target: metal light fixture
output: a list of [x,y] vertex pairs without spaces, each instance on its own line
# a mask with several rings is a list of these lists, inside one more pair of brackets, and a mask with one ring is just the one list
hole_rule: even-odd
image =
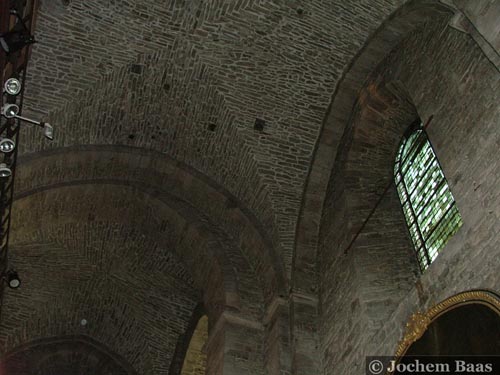
[[44,129],[44,135],[47,139],[52,140],[54,139],[53,128],[49,123],[40,122],[39,125],[40,126]]
[[21,285],[21,281],[18,274],[15,270],[8,270],[5,275],[5,278],[10,289],[17,289]]
[[4,153],[8,153],[12,152],[15,148],[15,142],[12,140],[8,138],[0,138],[0,152]]
[[18,115],[19,111],[19,106],[15,104],[6,104],[2,109],[1,113],[5,117],[9,119],[14,118],[42,127],[44,130],[44,136],[50,140],[53,140],[53,127],[49,123],[43,122],[38,121],[23,117]]
[[18,115],[19,111],[19,106],[15,104],[7,104],[2,107],[2,111],[1,111],[3,116],[9,119],[11,118],[15,118]]
[[0,178],[6,178],[11,176],[12,174],[12,172],[10,168],[4,163],[0,163]]
[[16,78],[12,77],[7,80],[4,85],[4,92],[10,95],[14,96],[19,94],[21,90],[22,86],[20,81]]
[[0,47],[8,54],[13,53],[22,49],[27,46],[36,42],[33,36],[23,30],[12,31],[4,34],[0,37]]

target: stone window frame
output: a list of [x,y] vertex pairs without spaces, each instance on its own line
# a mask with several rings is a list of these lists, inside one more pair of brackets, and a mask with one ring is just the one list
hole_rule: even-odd
[[414,247],[415,253],[421,272],[424,272],[435,259],[451,237],[457,232],[463,222],[455,200],[431,142],[419,118],[405,132],[398,148],[394,165],[394,180],[410,237]]

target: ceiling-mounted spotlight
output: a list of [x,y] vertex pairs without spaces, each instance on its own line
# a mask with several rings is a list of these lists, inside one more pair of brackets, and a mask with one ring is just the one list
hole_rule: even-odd
[[9,119],[11,118],[15,118],[18,115],[19,111],[19,106],[15,104],[7,104],[2,107],[2,111],[1,111],[3,116]]
[[15,104],[7,104],[2,107],[1,112],[3,116],[9,119],[14,118],[39,126],[44,129],[44,136],[50,140],[53,140],[54,133],[53,128],[49,123],[43,122],[38,121],[23,117],[18,115],[19,111],[19,107]]
[[19,277],[17,272],[14,270],[8,270],[5,275],[5,279],[7,282],[8,286],[12,289],[16,289],[21,285],[21,281]]
[[21,83],[17,78],[12,77],[7,80],[4,85],[4,92],[10,95],[14,96],[19,94],[22,88]]
[[0,138],[0,152],[4,153],[8,153],[12,152],[15,148],[15,142],[12,140],[8,138]]
[[12,172],[10,168],[4,163],[0,163],[0,178],[6,178],[11,176],[12,174]]

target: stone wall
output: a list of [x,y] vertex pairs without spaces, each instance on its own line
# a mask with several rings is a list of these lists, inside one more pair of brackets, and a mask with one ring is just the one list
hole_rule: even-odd
[[6,374],[29,375],[35,373],[41,375],[53,375],[63,373],[89,373],[103,375],[107,374],[126,375],[139,375],[126,360],[112,352],[107,347],[85,335],[66,335],[39,340],[35,340],[24,345],[10,353],[0,361],[0,373]]
[[[9,254],[10,264],[15,266],[22,278],[22,288],[5,292],[2,313],[0,341],[2,353],[8,352],[20,345],[38,339],[66,335],[82,334],[90,336],[123,357],[140,373],[167,374],[178,336],[185,331],[194,306],[202,297],[179,255],[173,249],[177,247],[172,243],[172,226],[164,212],[160,213],[158,202],[153,202],[143,195],[141,199],[132,191],[111,186],[87,186],[85,187],[68,187],[31,195],[18,201],[13,222],[18,222],[11,234],[13,245]],[[141,210],[148,212],[148,232],[140,215]],[[79,191],[77,201],[69,197],[75,190]],[[119,222],[126,214],[131,220],[126,224]],[[213,277],[214,288],[217,284],[217,277]],[[110,204],[104,209],[103,201]],[[19,217],[25,218],[21,223]]]
[[[170,6],[131,2],[72,0],[67,8],[58,2],[42,1],[39,33],[26,96],[28,113],[48,115],[59,123],[54,144],[41,143],[38,129],[27,129],[22,154],[31,166],[20,165],[17,186],[29,187],[31,204],[17,213],[11,260],[31,284],[16,297],[7,294],[1,338],[3,351],[33,338],[70,332],[86,302],[97,308],[91,320],[109,323],[110,331],[88,327],[92,334],[128,359],[138,369],[165,373],[177,338],[184,330],[202,287],[211,323],[207,368],[209,374],[360,373],[364,355],[392,351],[408,314],[416,308],[429,306],[456,290],[477,287],[498,288],[496,260],[498,199],[495,190],[499,170],[494,160],[498,119],[498,74],[467,35],[432,21],[408,37],[377,71],[362,92],[342,142],[324,207],[319,259],[314,256],[316,240],[305,240],[307,268],[297,267],[291,296],[267,321],[261,317],[275,298],[287,300],[294,242],[304,240],[303,232],[294,234],[317,135],[330,95],[361,46],[402,0],[325,1],[172,1]],[[464,218],[464,225],[432,267],[419,278],[394,188],[386,190],[401,132],[418,114],[424,121],[434,115],[429,132]],[[128,237],[134,230],[123,211],[104,223],[98,219],[110,215],[117,190],[134,191],[122,195],[118,205],[144,211],[141,202],[154,202],[149,211],[165,206],[159,216],[177,217],[176,223],[159,223],[151,238],[176,226],[176,242],[152,243]],[[153,292],[135,287],[143,281],[127,269],[156,267],[157,275],[168,279]],[[147,293],[136,310],[122,316],[108,305],[126,305],[131,289]],[[320,357],[316,355],[316,304],[315,262],[320,272]],[[152,249],[169,261],[137,263],[137,253]],[[83,193],[88,201],[105,196],[96,219],[95,206],[79,207]],[[213,328],[223,310],[242,315]],[[61,267],[77,288],[71,289],[54,276]],[[100,266],[117,273],[118,286],[110,285]],[[268,121],[263,134],[252,129],[256,116]],[[37,226],[49,206],[54,212],[42,231]],[[151,214],[142,211],[139,225],[147,228]],[[406,28],[398,26],[399,31],[386,35],[392,44]],[[381,195],[383,199],[365,227],[364,223]],[[44,284],[44,274],[52,265],[51,282]],[[112,185],[113,192],[103,195],[100,185]],[[33,304],[38,307],[31,317],[23,312]],[[418,7],[438,1],[409,1]],[[158,313],[159,309],[172,318],[167,324]],[[315,199],[314,208],[318,213],[323,199]],[[116,262],[124,248],[128,259]],[[41,253],[49,256],[33,267]],[[140,332],[152,333],[148,343]],[[172,199],[165,190],[186,200]],[[60,200],[61,191],[74,191]],[[116,269],[108,265],[115,262],[124,266]],[[315,215],[309,225],[318,225]]]
[[[500,140],[498,129],[500,122],[500,74],[468,35],[448,28],[444,29],[438,27],[408,40],[406,49],[398,56],[394,56],[387,62],[387,66],[414,66],[419,68],[419,73],[415,75],[415,69],[407,70],[400,68],[405,82],[422,118],[434,117],[428,129],[428,133],[456,201],[464,223],[457,234],[452,238],[438,258],[419,279],[419,284],[412,290],[394,313],[392,318],[379,333],[384,344],[379,350],[394,348],[403,326],[394,322],[405,322],[410,311],[423,310],[458,292],[474,289],[500,290],[500,273],[498,260],[500,255],[498,222],[500,203],[498,192],[500,177],[500,164],[497,157]],[[421,55],[412,57],[410,50],[421,50]],[[434,62],[428,65],[429,57]]]
[[481,0],[472,1],[460,0],[453,0],[453,2],[468,19],[473,23],[475,27],[482,36],[491,46],[498,53],[500,53],[500,26],[497,19],[498,15],[500,12],[500,3],[495,1]]
[[[446,22],[433,22],[413,33],[382,63],[371,79],[377,85],[376,94],[382,86],[390,89],[393,82],[403,88],[423,122],[433,116],[428,132],[456,200],[464,222],[458,233],[451,239],[435,262],[421,275],[415,276],[415,263],[402,214],[394,188],[389,189],[381,203],[348,252],[344,252],[379,197],[392,168],[399,138],[386,131],[395,115],[389,109],[401,102],[393,100],[368,101],[361,95],[358,102],[359,111],[376,112],[382,121],[379,128],[374,128],[369,116],[359,116],[354,112],[351,124],[344,137],[344,148],[339,152],[324,208],[320,248],[321,314],[320,325],[323,368],[325,374],[342,373],[363,373],[365,355],[392,355],[410,313],[426,308],[460,291],[476,288],[499,290],[500,284],[498,265],[498,196],[499,164],[496,157],[499,140],[498,126],[500,117],[499,100],[500,75],[473,40],[466,34],[448,27]],[[401,133],[411,122],[401,117],[397,121]],[[364,164],[368,168],[355,174],[349,173],[351,167]],[[368,159],[377,158],[385,151],[376,170]],[[371,93],[369,83],[364,92]]]
[[[83,144],[123,144],[156,150],[170,155],[212,178],[227,189],[255,214],[266,228],[283,260],[284,268],[290,273],[296,222],[308,168],[325,111],[336,84],[347,64],[384,19],[402,4],[404,0],[360,0],[355,2],[311,0],[248,0],[172,1],[152,4],[148,1],[94,1],[70,0],[65,7],[61,1],[41,1],[36,36],[39,42],[33,46],[33,57],[28,72],[24,113],[51,118],[56,128],[57,136],[51,145],[40,142],[39,132],[29,131],[24,143],[26,153],[50,147],[68,147]],[[256,117],[267,121],[264,133],[253,129]],[[214,131],[208,131],[210,124],[216,125]]]
[[189,346],[185,355],[184,361],[181,373],[181,375],[206,375],[206,366],[207,358],[205,346],[208,338],[208,317],[203,316],[199,321],[193,334],[190,341]]
[[264,375],[264,355],[263,346],[264,338],[263,325],[257,322],[240,318],[230,313],[224,313],[216,323],[209,328],[209,338],[205,346],[207,354],[207,367],[206,374],[220,375],[224,374],[245,375]]

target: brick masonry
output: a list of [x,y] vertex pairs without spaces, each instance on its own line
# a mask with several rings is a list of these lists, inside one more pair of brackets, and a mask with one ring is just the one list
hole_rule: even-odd
[[[272,288],[255,280],[255,275],[242,249],[238,249],[237,241],[252,251],[259,251],[259,236],[254,227],[243,220],[246,216],[238,211],[237,206],[226,204],[229,198],[213,187],[183,170],[178,163],[171,164],[167,159],[145,153],[138,159],[128,152],[103,148],[63,154],[53,153],[32,160],[24,158],[18,179],[16,207],[17,213],[13,220],[12,243],[21,246],[46,241],[47,245],[38,250],[39,254],[59,241],[57,251],[52,253],[53,262],[38,265],[38,271],[30,273],[31,258],[17,258],[17,246],[12,247],[11,261],[33,284],[44,285],[44,272],[57,275],[59,268],[73,256],[59,260],[57,254],[67,248],[78,248],[91,239],[96,242],[92,273],[98,272],[113,273],[122,268],[115,257],[106,261],[98,257],[99,251],[111,252],[110,244],[121,246],[128,241],[135,243],[135,252],[121,254],[133,269],[133,263],[141,259],[144,251],[154,251],[142,272],[150,272],[156,267],[167,275],[179,275],[179,282],[158,279],[157,285],[172,284],[171,288],[183,290],[183,283],[190,285],[192,297],[184,302],[179,299],[176,314],[156,304],[157,311],[162,310],[169,328],[168,345],[162,344],[164,352],[155,356],[162,364],[144,363],[132,363],[137,369],[154,367],[158,373],[166,373],[177,338],[185,329],[195,303],[203,299],[213,322],[224,307],[235,309],[241,314],[258,319],[262,313],[263,291]],[[24,321],[21,326],[7,322],[7,326],[17,327],[14,342],[10,339],[15,333],[6,331],[2,341],[6,343],[5,351],[25,341],[72,331],[71,316],[84,309],[87,302],[81,299],[74,302],[74,311],[68,311],[68,323],[42,327]],[[118,346],[127,352],[127,358],[138,349],[152,351],[145,343],[141,333],[131,328],[137,326],[137,320],[131,318],[117,337],[111,340],[93,333],[99,340],[112,348]],[[113,293],[106,311],[99,311],[99,303],[95,303],[95,311],[87,312],[88,320],[101,320],[100,313],[110,313],[109,309],[119,309],[124,297]],[[230,237],[219,229],[211,222],[218,217],[221,221],[238,219],[239,227],[234,227]],[[62,310],[60,303],[51,303],[34,316],[58,317]],[[17,320],[15,311],[22,311],[24,298],[11,300],[5,299],[10,308],[3,311]],[[71,279],[65,272],[53,281],[64,280],[61,288],[81,288],[81,279]],[[117,281],[140,295],[139,281],[121,274]],[[200,199],[203,207],[210,208],[211,220],[185,202],[186,197],[194,204]],[[153,317],[139,311],[143,324],[162,329]],[[40,295],[41,301],[49,301],[53,292],[50,288]],[[99,287],[93,283],[85,289],[85,293],[93,293]],[[264,274],[272,262],[268,261],[257,268]],[[116,327],[110,325],[109,334],[117,336]],[[247,258],[263,261],[265,257],[253,255]],[[155,173],[151,174],[147,168],[155,164]],[[176,315],[179,321],[169,319],[170,314]],[[135,346],[129,352],[124,343]],[[179,260],[174,263],[170,261],[173,255]],[[206,194],[212,197],[212,201],[206,202]],[[70,297],[61,295],[61,303]],[[172,303],[172,298],[164,300],[167,305]],[[246,245],[249,235],[253,245]],[[67,181],[61,181],[59,177],[64,174]],[[36,231],[39,222],[46,223]],[[148,282],[146,288],[157,288]],[[158,340],[153,332],[148,337]],[[150,297],[148,292],[144,297],[146,302]],[[28,215],[30,220],[19,220]],[[142,339],[131,339],[130,334]],[[125,318],[120,312],[117,319]],[[50,225],[59,220],[62,224]],[[124,216],[130,218],[123,223]],[[99,325],[97,331],[104,330]]]
[[[71,334],[85,334],[114,349],[141,374],[147,370],[165,374],[178,337],[185,329],[192,310],[201,297],[190,275],[185,270],[178,256],[164,250],[172,246],[170,240],[173,225],[168,223],[167,215],[156,216],[150,213],[150,231],[133,221],[126,225],[120,220],[129,210],[151,212],[158,202],[145,200],[141,202],[133,191],[119,194],[119,188],[111,186],[65,187],[45,194],[36,194],[22,200],[15,211],[26,220],[11,233],[14,244],[11,253],[11,261],[24,276],[25,280],[19,294],[6,293],[1,332],[4,352],[35,339]],[[46,218],[52,219],[45,221],[39,216],[44,211],[36,208],[37,204],[47,208],[51,200],[60,202]],[[217,274],[214,269],[211,285],[217,286]],[[77,201],[72,198],[75,189],[79,191]],[[99,200],[89,198],[98,192]],[[81,325],[81,319],[87,319],[87,325]]]
[[[72,1],[65,7],[58,2],[42,2],[37,31],[39,42],[34,48],[26,100],[28,113],[46,113],[58,126],[58,137],[51,147],[70,146],[81,144],[125,144],[154,149],[173,156],[214,179],[246,204],[268,229],[281,253],[286,270],[290,273],[296,220],[308,167],[324,114],[336,84],[346,66],[368,37],[402,1],[363,0],[356,3],[312,1],[187,1],[177,0],[164,5],[133,1]],[[25,152],[32,152],[48,146],[40,144],[38,134],[29,134]],[[255,132],[252,127],[256,118],[263,118],[267,124],[264,133]],[[206,129],[210,122],[218,126],[212,135]]]
[[[497,186],[500,173],[495,155],[498,144],[498,90],[500,83],[499,73],[468,35],[448,27],[445,19],[441,22],[430,22],[407,38],[376,70],[360,97],[352,119],[351,128],[346,132],[329,186],[323,215],[320,257],[321,293],[320,311],[321,353],[324,373],[364,373],[364,355],[393,355],[410,313],[423,310],[458,292],[475,288],[498,290],[500,283],[498,275],[498,207]],[[390,90],[395,86],[405,88],[408,98],[424,122],[433,114],[433,119],[428,132],[458,205],[464,224],[430,268],[422,276],[417,273],[409,239],[405,235],[404,220],[394,188],[390,191],[347,255],[341,253],[353,236],[384,184],[383,179],[390,176],[399,137],[390,127],[399,124],[399,135],[410,122],[390,112],[402,102],[384,94],[383,87]],[[379,102],[369,97],[372,90],[376,99],[383,98]]]
[[[79,334],[96,340],[114,356],[116,372],[125,361],[139,373],[168,374],[178,340],[187,331],[194,307],[202,302],[208,313],[207,371],[210,375],[360,373],[364,354],[391,354],[409,313],[431,305],[455,292],[473,287],[498,288],[498,267],[497,163],[492,159],[498,140],[498,74],[469,36],[445,26],[450,12],[436,0],[414,0],[386,19],[404,0],[343,2],[263,0],[172,1],[166,4],[131,1],[46,1],[42,1],[26,94],[25,115],[47,116],[56,126],[57,136],[53,143],[42,141],[38,128],[23,131],[14,210],[11,262],[23,276],[23,288],[5,293],[0,324],[0,352],[5,353],[35,340]],[[400,133],[417,112],[423,119],[435,115],[430,133],[466,224],[427,273],[418,278],[395,191],[391,189],[374,216],[346,255],[342,253],[389,179]],[[48,373],[102,359],[101,354],[68,347],[77,361],[67,366],[69,358],[62,356]],[[263,133],[252,129],[256,118],[266,120]],[[422,286],[418,296],[414,284],[417,278]],[[82,314],[90,323],[81,327]],[[373,70],[369,84],[359,91]],[[324,116],[333,94],[329,113]]]
[[[219,186],[177,162],[160,154],[124,148],[92,147],[69,152],[40,154],[35,158],[22,158],[16,183],[17,196],[21,198],[30,194],[66,185],[114,184],[138,188],[153,196],[167,196],[178,204],[184,205],[187,212],[185,218],[179,224],[179,232],[189,222],[195,219],[201,221],[206,229],[198,236],[211,238],[211,245],[224,267],[225,290],[238,300],[233,302],[237,308],[255,317],[262,313],[262,306],[256,302],[264,296],[270,298],[274,289],[279,289],[277,276],[273,271],[273,264],[267,240],[259,234],[260,229],[236,203],[235,199]],[[222,224],[231,230],[227,232],[220,228]],[[144,221],[143,226],[148,221],[137,217],[138,222]],[[193,269],[202,270],[203,266],[199,265]],[[254,283],[257,276],[259,283]]]
[[81,374],[86,373],[95,373],[101,375],[115,374],[118,375],[136,375],[137,373],[127,362],[126,360],[112,352],[102,345],[89,337],[84,335],[74,335],[72,336],[61,336],[48,339],[37,340],[29,344],[22,347],[10,354],[8,358],[0,364],[0,369],[3,373],[25,375],[36,373],[42,375],[54,375],[63,372],[67,372],[74,373],[76,368]]

